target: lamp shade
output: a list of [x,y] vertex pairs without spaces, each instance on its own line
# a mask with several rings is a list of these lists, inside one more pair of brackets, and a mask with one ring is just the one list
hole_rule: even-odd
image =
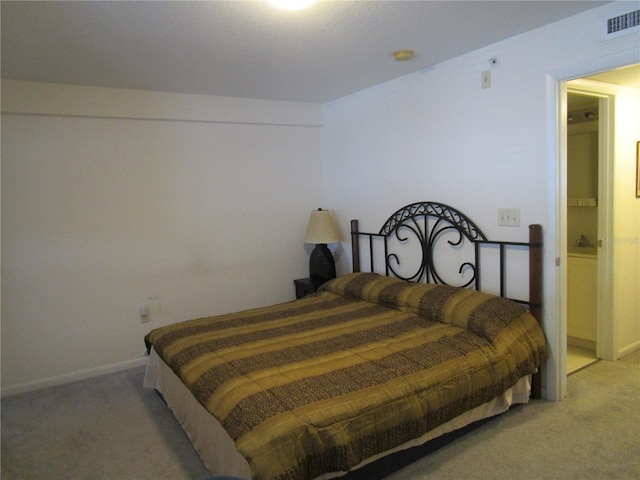
[[339,242],[341,238],[338,230],[329,211],[318,209],[319,210],[312,211],[304,238],[304,243],[323,244]]

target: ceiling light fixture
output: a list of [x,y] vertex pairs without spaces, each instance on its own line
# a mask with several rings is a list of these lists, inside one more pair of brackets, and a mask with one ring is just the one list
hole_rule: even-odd
[[290,10],[300,10],[308,7],[312,4],[318,0],[270,0],[270,3],[279,8]]
[[411,50],[399,50],[394,52],[394,57],[396,61],[406,61],[412,59],[415,53]]

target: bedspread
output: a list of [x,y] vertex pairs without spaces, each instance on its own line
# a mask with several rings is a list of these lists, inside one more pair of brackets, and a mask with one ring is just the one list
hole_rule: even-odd
[[153,330],[145,339],[193,393],[196,399],[223,425],[251,467],[252,478],[262,480],[276,479],[307,480],[327,472],[346,471],[368,457],[400,445],[495,397],[538,368],[548,356],[544,335],[537,322],[523,307],[511,301],[472,290],[429,284],[413,284],[374,274],[360,273],[337,278],[324,285],[318,293],[292,302],[237,313],[182,322]]

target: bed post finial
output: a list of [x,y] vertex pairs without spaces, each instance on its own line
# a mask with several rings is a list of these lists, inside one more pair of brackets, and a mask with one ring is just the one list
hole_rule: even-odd
[[353,273],[360,272],[360,259],[358,227],[358,220],[354,218],[351,222],[351,231],[352,253],[352,269]]

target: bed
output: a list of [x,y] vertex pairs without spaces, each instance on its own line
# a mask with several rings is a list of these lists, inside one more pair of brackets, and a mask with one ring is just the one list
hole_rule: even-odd
[[[314,294],[290,302],[224,315],[190,320],[155,329],[144,338],[150,357],[144,385],[158,390],[212,473],[258,480],[284,479],[305,480],[353,476],[374,462],[383,462],[394,453],[411,448],[506,411],[512,404],[523,403],[540,394],[539,372],[549,355],[541,325],[541,265],[542,235],[540,226],[532,225],[528,242],[490,241],[470,219],[454,208],[436,202],[418,202],[397,210],[377,233],[359,232],[357,220],[351,222],[353,273],[328,281]],[[508,280],[522,268],[508,268],[512,258],[520,258],[525,250],[528,261],[528,299],[508,298]],[[495,276],[495,293],[482,292],[480,284]],[[444,250],[450,250],[453,261],[443,262]],[[457,265],[453,274],[442,271],[453,263]],[[400,251],[409,250],[412,259],[404,260]],[[486,267],[487,258],[498,264],[493,268]]]

